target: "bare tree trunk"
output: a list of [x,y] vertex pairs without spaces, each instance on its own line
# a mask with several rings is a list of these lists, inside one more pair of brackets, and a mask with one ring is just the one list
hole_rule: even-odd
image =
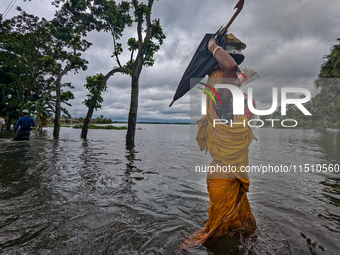
[[[81,138],[85,139],[87,138],[88,130],[89,125],[94,111],[94,107],[89,107],[88,110],[86,118],[84,121],[81,134]],[[101,83],[101,87],[100,91],[102,91],[108,79],[117,72],[124,73],[126,72],[126,69],[122,68],[113,68],[112,70],[107,73]]]
[[41,131],[42,129],[42,127],[40,125],[40,121],[39,114],[35,119],[36,126],[38,131]]
[[326,129],[327,127],[327,120],[325,115],[322,115],[322,120],[323,128]]
[[57,80],[56,85],[56,97],[55,114],[54,125],[53,136],[56,140],[57,139],[59,138],[60,128],[60,117],[61,113],[60,98],[60,81]]
[[81,134],[81,138],[86,139],[87,137],[89,125],[94,111],[94,107],[92,107],[88,109],[87,115],[84,121]]
[[128,128],[126,138],[126,145],[128,149],[130,149],[134,147],[135,135],[137,116],[138,104],[139,84],[139,75],[134,75],[132,76],[131,89],[131,98],[129,115],[128,120]]
[[[143,52],[144,42],[148,41],[151,37],[153,28],[151,20],[151,13],[152,7],[154,0],[148,0],[148,6],[151,11],[147,13],[145,18],[146,22],[146,30],[143,30],[142,26],[143,20],[140,16],[138,19],[137,29],[138,41],[138,53],[132,67],[131,97],[130,108],[128,120],[128,128],[126,138],[126,146],[128,150],[134,147],[135,135],[137,116],[138,105],[139,83],[139,79],[142,69],[144,61],[144,57]],[[135,10],[138,10],[138,0],[133,0],[132,2],[134,6]],[[145,36],[143,40],[143,32],[145,32]]]
[[54,125],[53,136],[56,140],[57,139],[59,138],[60,128],[60,124],[61,106],[61,101],[60,97],[61,89],[61,80],[64,75],[71,69],[71,66],[66,66],[64,69],[58,76],[55,83],[56,85],[56,96],[55,115]]
[[9,130],[10,130],[12,119],[12,118],[10,115],[8,121],[6,124],[6,129]]

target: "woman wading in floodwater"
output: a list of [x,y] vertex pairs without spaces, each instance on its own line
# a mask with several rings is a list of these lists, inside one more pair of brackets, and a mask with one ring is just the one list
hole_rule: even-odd
[[[207,180],[207,187],[210,199],[209,218],[204,229],[194,234],[182,244],[182,248],[184,248],[203,243],[209,240],[213,241],[224,235],[236,232],[243,234],[252,234],[256,228],[256,222],[251,210],[246,194],[249,190],[250,181],[247,174],[240,171],[240,166],[247,166],[249,162],[248,157],[249,152],[248,148],[253,138],[253,134],[251,128],[242,124],[234,124],[231,126],[225,124],[213,126],[214,119],[218,119],[231,120],[235,123],[241,123],[252,118],[252,113],[246,110],[246,115],[233,115],[233,100],[229,89],[219,89],[218,92],[221,98],[222,104],[216,99],[217,105],[208,97],[207,104],[207,115],[202,118],[198,121],[198,131],[196,139],[201,151],[207,148],[213,159],[210,166],[236,166],[237,172],[220,172],[208,173]],[[214,56],[218,63],[218,67],[209,76],[208,85],[213,86],[216,84],[232,84],[239,87],[240,83],[237,78],[238,64],[243,61],[244,57],[241,51],[247,46],[230,33],[226,39],[224,48],[217,45],[215,39],[211,39],[208,44],[208,49]]]

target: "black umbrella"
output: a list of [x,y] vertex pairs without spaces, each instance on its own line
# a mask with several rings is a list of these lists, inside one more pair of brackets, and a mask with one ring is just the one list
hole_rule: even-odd
[[192,59],[184,73],[175,93],[173,100],[169,106],[170,108],[173,103],[187,93],[190,89],[190,78],[203,78],[212,71],[215,66],[217,65],[217,61],[209,51],[207,47],[208,41],[212,38],[216,38],[217,44],[221,46],[224,46],[225,35],[229,27],[233,21],[242,9],[243,8],[244,0],[240,0],[237,4],[234,9],[236,8],[238,9],[233,16],[226,26],[221,30],[222,26],[215,34],[206,34],[202,40],[195,53]]

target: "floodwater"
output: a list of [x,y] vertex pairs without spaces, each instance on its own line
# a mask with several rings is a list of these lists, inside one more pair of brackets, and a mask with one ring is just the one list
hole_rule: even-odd
[[[3,131],[0,138],[0,254],[178,254],[181,243],[192,233],[204,227],[208,217],[209,199],[206,187],[206,173],[196,173],[193,165],[204,160],[210,163],[210,156],[190,147],[194,140],[196,127],[187,125],[140,125],[144,130],[138,130],[134,150],[126,150],[124,143],[126,131],[114,130],[90,130],[88,141],[79,139],[80,129],[62,128],[59,141],[53,140],[51,127],[39,133],[32,132],[31,142],[11,142],[10,132]],[[296,172],[284,173],[249,173],[251,184],[248,196],[258,227],[254,235],[246,238],[225,237],[212,246],[194,247],[191,254],[340,254],[340,172],[299,172],[299,167]],[[340,131],[299,130],[262,128],[254,131],[260,139],[250,145],[250,165],[302,165],[333,164],[340,164]]]

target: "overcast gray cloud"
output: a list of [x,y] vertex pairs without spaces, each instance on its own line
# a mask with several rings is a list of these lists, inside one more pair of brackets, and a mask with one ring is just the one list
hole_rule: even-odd
[[[254,69],[260,74],[260,78],[250,84],[254,89],[254,96],[258,106],[263,109],[269,108],[271,104],[271,87],[294,86],[307,88],[314,95],[318,92],[313,84],[323,61],[323,56],[329,52],[332,45],[336,44],[336,39],[340,37],[339,25],[340,21],[340,2],[335,0],[326,0],[322,1],[314,0],[305,1],[287,0],[283,1],[275,0],[246,0],[244,8],[229,30],[248,45],[243,54],[247,57],[242,65]],[[234,12],[233,8],[238,0],[229,1],[215,0],[208,1],[200,0],[161,0],[154,3],[153,18],[160,18],[161,24],[167,37],[159,52],[155,55],[156,61],[152,68],[144,68],[141,75],[138,120],[188,120],[190,116],[190,102],[189,94],[180,99],[170,108],[168,106],[171,101],[181,77],[193,54],[205,33],[213,33],[222,25],[227,23]],[[76,99],[71,102],[73,106],[69,109],[72,116],[77,109],[77,117],[85,116],[86,108],[82,103],[87,92],[83,86],[86,81],[86,76],[101,73],[105,74],[116,64],[111,57],[112,51],[112,39],[108,34],[95,32],[91,32],[87,39],[94,44],[83,56],[89,61],[88,71],[68,75],[63,81],[72,83]],[[104,95],[103,107],[96,112],[95,116],[103,115],[118,120],[127,120],[130,102],[130,77],[116,73],[108,82],[108,91]],[[22,7],[26,12],[52,19],[55,10],[50,1],[45,0],[41,1],[24,2],[20,0],[15,3]],[[6,8],[11,0],[1,0],[0,5],[1,14]],[[135,35],[135,29],[132,28],[125,33],[123,40]],[[9,18],[17,14],[14,6],[5,18]],[[122,61],[127,60],[129,56],[128,51],[122,54]]]

